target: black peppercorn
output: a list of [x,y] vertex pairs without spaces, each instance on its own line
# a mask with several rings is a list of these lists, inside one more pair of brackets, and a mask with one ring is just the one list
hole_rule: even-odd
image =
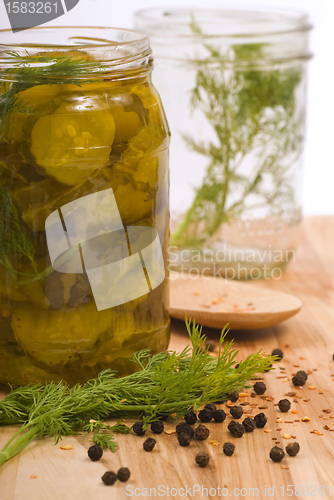
[[194,435],[194,429],[188,424],[184,422],[182,422],[176,426],[176,433],[179,435],[184,434],[188,434],[190,437],[191,439]]
[[218,400],[215,401],[216,404],[221,404],[227,401],[228,399],[229,394],[227,393],[223,393],[219,396]]
[[206,340],[204,344],[204,348],[206,348],[209,352],[213,352],[216,347],[216,343],[215,342],[211,340]]
[[152,438],[147,438],[143,444],[143,449],[146,451],[152,451],[156,444],[156,440]]
[[217,409],[215,404],[214,403],[210,403],[210,404],[205,405],[205,409],[206,408],[212,411],[213,412],[217,410],[215,409]]
[[159,419],[157,420],[163,421],[167,420],[168,416],[169,416],[168,414],[158,413],[154,416],[157,418]]
[[203,440],[207,439],[210,433],[209,429],[205,426],[201,424],[195,429],[194,438],[198,440]]
[[127,467],[123,467],[119,469],[117,473],[117,477],[120,481],[125,482],[129,479],[130,475],[130,471]]
[[245,429],[243,425],[239,423],[232,420],[229,424],[228,427],[229,430],[234,437],[238,437],[238,438],[242,437],[245,431]]
[[201,451],[196,454],[195,460],[199,467],[206,467],[208,464],[210,460],[210,459],[209,455],[205,452]]
[[182,433],[177,436],[180,446],[189,446],[191,439],[191,438],[190,434],[186,433]]
[[155,421],[151,423],[151,429],[153,433],[157,434],[161,434],[164,430],[164,426],[163,422],[159,420],[160,421]]
[[88,453],[89,458],[93,461],[98,461],[102,457],[103,453],[101,446],[96,444],[97,445],[94,445],[89,448],[87,453]]
[[254,418],[256,425],[256,427],[261,428],[262,428],[266,425],[267,421],[267,418],[263,412],[260,413],[254,416]]
[[195,424],[197,420],[197,416],[195,412],[193,411],[189,411],[184,417],[185,422],[190,425],[191,425]]
[[278,406],[280,410],[280,411],[284,412],[288,412],[290,410],[291,406],[291,404],[289,400],[287,399],[283,399],[278,402]]
[[292,442],[294,443],[289,443],[286,448],[286,452],[291,456],[296,456],[298,453],[300,449],[300,446],[298,442]]
[[307,373],[303,370],[299,370],[292,379],[292,383],[296,386],[301,386],[305,385],[306,381],[308,377]]
[[212,420],[213,416],[213,412],[212,410],[208,408],[205,408],[198,413],[198,417],[202,422],[206,423]]
[[223,409],[219,409],[214,412],[213,417],[216,423],[223,423],[226,418],[226,414],[224,410]]
[[232,402],[236,402],[239,398],[239,395],[237,391],[234,391],[228,395],[228,399]]
[[253,386],[253,388],[255,392],[257,395],[261,395],[264,394],[267,389],[265,384],[262,382],[256,382]]
[[270,451],[270,458],[275,462],[281,462],[281,461],[284,457],[284,453],[283,449],[277,446],[274,446]]
[[115,472],[111,471],[108,471],[103,474],[102,478],[101,478],[105,485],[112,485],[116,482],[117,478],[117,474]]
[[243,408],[240,406],[235,406],[230,409],[230,413],[233,418],[238,419],[243,415]]
[[144,422],[140,421],[136,421],[138,422],[135,422],[132,428],[133,432],[139,436],[141,436],[145,434],[146,430],[143,429]]
[[255,420],[252,418],[248,417],[246,418],[245,418],[242,424],[244,427],[246,432],[253,432],[256,426]]
[[224,454],[228,456],[232,456],[235,450],[235,445],[229,442],[225,442],[223,446],[223,450]]
[[281,349],[277,348],[275,348],[271,353],[272,356],[276,356],[280,359],[279,360],[283,359],[283,351]]
[[240,364],[241,363],[237,363],[234,368],[237,369],[239,368]]

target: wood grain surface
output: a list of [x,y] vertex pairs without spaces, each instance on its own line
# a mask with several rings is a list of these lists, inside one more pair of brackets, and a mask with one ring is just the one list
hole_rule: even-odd
[[184,320],[185,317],[195,319],[196,323],[212,328],[222,328],[228,323],[230,328],[246,330],[268,327],[280,323],[296,314],[302,308],[302,303],[296,296],[258,285],[254,287],[252,282],[245,282],[228,280],[206,276],[187,276],[180,273],[176,279],[170,280],[170,316],[174,318]]
[[[217,498],[225,496],[232,498],[286,498],[290,494],[291,498],[319,497],[328,499],[334,496],[334,432],[323,427],[334,428],[334,218],[318,217],[304,219],[302,239],[294,262],[290,262],[281,280],[254,282],[253,287],[262,286],[296,295],[303,301],[303,308],[299,314],[279,325],[259,330],[229,332],[229,338],[235,338],[235,344],[240,351],[240,359],[261,348],[268,352],[279,346],[284,352],[284,359],[276,365],[275,371],[263,375],[267,388],[266,395],[274,397],[274,402],[259,398],[243,398],[247,402],[269,407],[261,410],[254,408],[253,415],[262,410],[269,418],[266,428],[272,430],[268,433],[259,428],[237,440],[228,434],[227,425],[230,417],[222,424],[209,423],[210,435],[208,440],[200,442],[192,441],[188,448],[178,446],[176,434],[155,436],[158,442],[153,452],[147,453],[141,448],[145,437],[118,435],[117,440],[121,449],[115,453],[105,452],[100,462],[91,462],[87,456],[87,450],[90,445],[87,436],[65,438],[62,443],[55,446],[51,438],[33,442],[19,455],[0,469],[0,500],[94,500],[138,498]],[[272,438],[277,436],[279,446],[284,446],[295,439],[284,439],[283,434],[292,434],[300,444],[300,453],[295,457],[286,456],[281,463],[273,463],[269,458],[269,451],[274,442]],[[118,482],[112,486],[104,486],[100,478],[106,470],[117,470],[122,465],[131,469],[131,477],[127,483]],[[173,321],[171,348],[178,350],[188,344],[182,321]],[[291,375],[299,369],[311,370],[309,378],[303,389],[295,389],[291,382]],[[289,398],[296,413],[281,413],[275,405],[288,391],[295,391],[297,396]],[[198,450],[206,450],[211,456],[210,464],[201,470],[195,463],[194,458]],[[231,458],[222,454],[222,444],[228,440],[236,445],[235,453]],[[10,438],[15,428],[0,428],[0,447]],[[206,329],[209,340],[218,338],[219,331]],[[61,444],[72,444],[74,449],[67,451],[59,449]],[[284,423],[301,419],[305,416],[309,416],[310,422]],[[175,422],[167,420],[165,428],[175,428]],[[220,444],[214,447],[208,443],[215,438]],[[275,423],[278,417],[283,419],[283,423]],[[194,493],[195,484],[201,490]],[[310,433],[317,429],[321,434]],[[188,496],[184,489],[188,486]]]

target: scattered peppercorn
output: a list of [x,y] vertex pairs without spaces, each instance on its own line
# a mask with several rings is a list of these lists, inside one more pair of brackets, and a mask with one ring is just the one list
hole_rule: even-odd
[[253,386],[253,388],[255,392],[257,395],[261,395],[264,394],[267,389],[265,384],[262,382],[256,382]]
[[210,433],[209,429],[205,426],[201,424],[195,429],[194,436],[194,438],[198,440],[203,440],[207,439]]
[[103,474],[102,478],[101,478],[105,485],[112,485],[116,482],[117,478],[117,474],[115,472],[111,471],[108,471]]
[[226,414],[224,410],[223,409],[219,409],[214,412],[213,417],[216,423],[223,423],[226,418]]
[[244,427],[246,432],[253,432],[256,426],[255,420],[252,418],[250,417],[246,417],[242,423],[242,424]]
[[296,386],[302,386],[305,384],[308,377],[307,373],[303,370],[299,370],[292,379],[292,383]]
[[225,402],[229,399],[229,394],[227,393],[222,393],[219,397],[219,399],[214,402],[217,404],[221,404]]
[[168,414],[158,413],[154,416],[157,418],[159,419],[157,420],[163,421],[167,420],[168,416],[169,416]]
[[232,456],[235,450],[235,445],[229,442],[225,442],[223,446],[223,450],[224,454],[228,456]]
[[98,461],[102,457],[103,453],[101,446],[96,444],[97,445],[94,445],[89,448],[87,453],[88,453],[89,458],[93,461]]
[[211,340],[207,340],[206,342],[205,340],[204,346],[209,352],[213,352],[216,347],[216,343],[215,342]]
[[232,420],[229,424],[228,427],[229,430],[234,437],[238,437],[238,438],[242,437],[245,431],[245,429],[243,425],[239,423]]
[[237,391],[234,391],[228,395],[228,399],[232,402],[236,402],[239,398],[239,395]]
[[123,467],[119,469],[117,473],[117,477],[120,481],[125,482],[129,479],[130,475],[130,471],[127,467]]
[[199,467],[206,467],[208,464],[210,460],[210,458],[208,454],[205,452],[201,451],[196,454],[195,460]]
[[212,411],[213,412],[217,410],[215,409],[217,409],[215,404],[214,403],[210,403],[210,404],[205,405],[205,409],[206,408]]
[[176,426],[176,432],[178,435],[185,434],[189,434],[189,435],[191,439],[194,435],[194,429],[188,424],[184,422],[182,422]]
[[189,433],[183,432],[177,436],[180,446],[189,446],[191,439],[191,437]]
[[291,406],[291,404],[289,400],[287,399],[283,399],[278,402],[278,406],[281,412],[288,412],[290,410]]
[[277,446],[274,446],[270,451],[270,458],[275,462],[281,462],[281,461],[284,457],[284,453],[283,449]]
[[238,419],[243,415],[243,408],[240,406],[235,406],[230,409],[230,414],[231,414],[233,418]]
[[267,418],[263,412],[260,413],[254,416],[254,418],[256,425],[256,427],[261,428],[262,428],[266,425],[267,421]]
[[140,421],[136,421],[138,422],[135,422],[132,428],[133,432],[139,436],[141,436],[145,434],[146,430],[143,429],[144,422]]
[[143,444],[143,449],[146,451],[152,451],[156,444],[156,440],[152,438],[147,438]]
[[237,363],[234,368],[237,369],[239,368],[240,364],[241,363]]
[[151,429],[153,433],[157,434],[161,434],[164,430],[164,425],[162,421],[158,420],[151,423]]
[[276,356],[280,359],[279,360],[283,359],[283,357],[284,355],[282,350],[278,348],[275,348],[271,353],[272,356]]
[[298,453],[300,449],[300,446],[298,442],[292,442],[294,443],[289,443],[286,448],[286,452],[291,456],[296,456]]
[[193,411],[189,411],[184,417],[185,422],[190,425],[191,425],[195,424],[197,420],[197,416],[195,412]]
[[198,417],[202,422],[206,423],[212,420],[213,416],[213,412],[212,410],[208,408],[204,408],[199,412]]

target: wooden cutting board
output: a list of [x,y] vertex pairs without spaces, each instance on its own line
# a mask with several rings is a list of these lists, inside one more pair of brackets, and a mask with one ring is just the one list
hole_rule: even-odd
[[[28,448],[0,469],[0,500],[126,500],[130,498],[147,498],[149,488],[176,488],[176,499],[187,498],[181,488],[199,486],[208,489],[208,493],[197,493],[193,498],[217,498],[217,488],[227,487],[229,498],[241,497],[240,488],[247,488],[245,498],[278,499],[287,498],[287,489],[302,488],[315,498],[332,499],[334,494],[333,474],[334,466],[334,432],[323,427],[334,429],[334,362],[332,358],[334,349],[334,217],[305,219],[302,240],[296,255],[296,261],[290,263],[281,279],[274,282],[268,281],[261,283],[269,290],[276,289],[299,296],[303,303],[303,308],[299,314],[279,325],[259,330],[229,332],[228,340],[235,338],[235,346],[240,352],[237,359],[244,359],[246,355],[262,348],[266,353],[279,346],[284,352],[284,359],[276,365],[275,371],[263,375],[267,389],[266,395],[274,397],[274,401],[248,397],[243,400],[258,405],[252,414],[262,411],[268,416],[267,433],[259,429],[238,439],[231,436],[227,429],[227,422],[220,424],[209,423],[210,439],[202,442],[192,442],[189,447],[182,448],[178,445],[175,434],[158,435],[156,449],[150,454],[142,450],[143,437],[119,435],[117,439],[120,449],[114,454],[107,451],[99,462],[91,462],[86,455],[90,443],[86,435],[65,438],[62,444],[73,444],[73,450],[65,451],[50,438],[31,443]],[[300,444],[300,453],[295,457],[285,457],[282,463],[273,463],[268,456],[276,436],[279,447],[284,447],[294,439],[283,439],[283,434],[292,434]],[[106,470],[117,470],[122,465],[131,469],[131,477],[127,483],[107,487],[99,480]],[[175,320],[172,324],[171,349],[181,350],[188,342],[183,322]],[[290,391],[297,392],[294,397],[288,397],[298,414],[280,413],[275,404]],[[298,369],[310,370],[309,379],[303,389],[295,389],[291,382],[291,376]],[[208,451],[211,458],[209,466],[201,470],[194,462],[195,453],[200,450]],[[0,447],[13,435],[15,427],[0,428]],[[237,448],[232,458],[222,454],[222,443],[232,441]],[[217,341],[220,331],[207,329],[208,339]],[[173,428],[176,422],[166,421],[166,428]],[[268,497],[268,488],[274,488],[274,497]],[[300,422],[303,416],[311,417],[309,422]],[[258,495],[252,493],[248,488],[258,488]],[[208,444],[211,439],[216,439],[219,445]],[[313,434],[312,430],[318,430],[321,435]],[[268,407],[260,410],[259,405]],[[130,496],[136,489],[137,495]],[[278,416],[283,422],[276,422]]]

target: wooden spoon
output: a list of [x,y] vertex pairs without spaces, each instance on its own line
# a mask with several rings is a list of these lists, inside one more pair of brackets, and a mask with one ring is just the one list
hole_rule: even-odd
[[199,324],[214,328],[223,328],[228,322],[231,329],[256,329],[271,326],[285,320],[298,312],[302,308],[302,303],[297,297],[278,291],[271,290],[258,283],[249,283],[226,280],[210,277],[192,276],[179,274],[178,277],[170,280],[171,292],[170,316],[183,320],[187,317],[195,320]]

